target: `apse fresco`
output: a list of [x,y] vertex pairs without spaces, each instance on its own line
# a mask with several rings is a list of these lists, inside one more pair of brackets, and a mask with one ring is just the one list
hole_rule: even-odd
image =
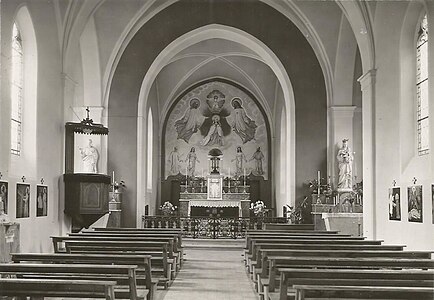
[[216,148],[222,151],[223,157],[220,166],[221,173],[226,176],[236,177],[251,173],[268,179],[268,140],[265,119],[257,105],[246,93],[236,87],[226,83],[215,81],[200,86],[187,93],[175,106],[168,117],[165,135],[165,177],[179,174],[200,177],[209,175],[209,164],[207,155],[210,150]]

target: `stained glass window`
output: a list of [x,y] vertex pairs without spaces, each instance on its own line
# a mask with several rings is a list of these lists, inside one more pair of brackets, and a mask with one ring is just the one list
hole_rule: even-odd
[[416,62],[417,66],[416,79],[417,103],[417,124],[418,146],[418,151],[419,155],[423,155],[429,153],[429,127],[428,82],[428,28],[427,17],[426,14],[420,23],[416,48],[417,49],[416,56]]
[[22,105],[23,101],[23,81],[24,74],[23,51],[21,35],[19,29],[14,22],[12,36],[12,47],[11,60],[12,64],[11,75],[11,153],[15,155],[20,155],[22,146],[22,113],[23,109]]
[[147,189],[150,190],[152,189],[152,173],[153,149],[153,122],[152,113],[150,109],[148,115],[147,131],[148,135],[147,136]]

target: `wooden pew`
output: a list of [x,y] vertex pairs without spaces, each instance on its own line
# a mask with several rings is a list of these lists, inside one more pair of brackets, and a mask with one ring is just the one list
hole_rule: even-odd
[[434,260],[430,259],[416,259],[394,258],[364,257],[320,257],[302,256],[298,257],[282,256],[263,256],[262,267],[261,280],[268,278],[269,282],[269,291],[273,292],[276,285],[276,276],[278,272],[278,268],[286,267],[291,268],[318,268],[341,269],[376,269],[380,268],[389,269],[397,268],[412,269],[434,269]]
[[138,237],[134,236],[128,237],[120,236],[122,237],[108,237],[102,236],[84,235],[80,235],[68,236],[51,236],[52,241],[55,252],[60,252],[59,243],[64,243],[67,241],[104,241],[108,242],[112,241],[129,242],[139,242],[148,243],[149,247],[159,248],[159,243],[167,243],[167,251],[168,257],[173,258],[174,256],[174,242],[173,238],[169,237]]
[[[113,265],[67,264],[40,264],[9,263],[5,264],[0,264],[0,274],[14,275],[18,278],[27,279],[53,279],[72,280],[76,281],[81,280],[112,281],[116,281],[115,294],[117,299],[126,298],[133,300],[145,299],[150,290],[137,290],[137,282],[136,273],[137,265]],[[119,288],[128,285],[128,290]]]
[[94,236],[110,238],[131,238],[131,240],[140,240],[141,237],[149,237],[157,239],[161,237],[166,238],[173,238],[174,241],[173,246],[173,254],[176,259],[177,263],[177,272],[181,268],[183,259],[182,233],[178,232],[141,232],[135,233],[132,231],[100,231],[88,230],[84,230],[79,233],[71,233],[67,235],[75,237],[80,236]]
[[63,264],[81,264],[104,265],[128,265],[139,266],[136,270],[136,280],[140,286],[144,286],[149,291],[147,299],[150,300],[154,299],[154,294],[158,280],[154,280],[151,275],[152,257],[149,255],[140,255],[130,254],[126,255],[112,254],[77,254],[55,253],[12,253],[11,256],[13,262],[18,265],[25,263]]
[[[305,284],[350,285],[377,285],[402,286],[406,285],[434,287],[434,271],[406,270],[363,270],[329,269],[305,269],[283,268],[279,268],[280,276],[280,291],[278,295],[280,300],[288,300],[288,288],[294,285]],[[270,297],[274,299],[278,297]]]
[[297,229],[289,230],[277,230],[279,229],[271,230],[266,230],[252,229],[248,229],[247,231],[246,229],[246,234],[263,233],[273,233],[277,234],[282,232],[293,233],[303,233],[307,234],[311,233],[326,234],[331,234],[331,235],[335,234],[339,234],[339,231],[318,230],[301,230]]
[[22,279],[0,278],[0,296],[19,297],[53,297],[76,298],[104,298],[108,300],[116,299],[114,291],[115,281],[104,281],[72,280]]
[[[294,289],[296,290],[296,300],[303,300],[307,297],[321,298],[347,298],[354,297],[356,294],[358,298],[373,299],[371,298],[380,299],[407,299],[428,300],[432,300],[434,296],[433,288],[429,287],[417,287],[395,286],[391,287],[387,286],[344,286],[310,285],[294,285]],[[325,294],[327,296],[321,296]]]
[[82,254],[86,253],[105,254],[133,254],[136,252],[142,254],[150,254],[154,258],[151,269],[151,272],[159,276],[160,283],[167,282],[163,285],[167,288],[167,284],[173,280],[172,268],[174,264],[174,259],[169,258],[168,249],[168,242],[132,241],[116,241],[76,240],[65,240],[65,245],[67,253],[73,253]]
[[176,245],[176,242],[173,237],[159,237],[125,236],[113,237],[107,236],[89,235],[81,234],[76,235],[66,236],[52,236],[53,245],[55,249],[55,252],[59,252],[59,244],[68,241],[78,240],[83,241],[112,241],[135,242],[164,242],[168,243],[168,258],[174,260],[174,264],[173,265],[178,267],[172,269],[174,272],[179,270],[178,265],[180,268],[179,255]]
[[252,255],[254,246],[257,243],[262,243],[285,244],[299,244],[303,245],[314,244],[318,244],[319,240],[323,244],[327,244],[331,245],[336,244],[340,244],[344,243],[348,245],[381,245],[383,241],[381,240],[347,240],[328,238],[330,239],[317,239],[313,237],[309,239],[300,239],[295,237],[277,238],[264,238],[253,238],[247,239],[247,244],[245,250],[245,256],[247,257]]
[[376,251],[361,249],[342,250],[342,249],[330,251],[331,250],[320,250],[316,249],[312,250],[302,249],[303,250],[291,249],[258,249],[257,260],[251,263],[252,273],[252,278],[257,284],[257,288],[258,292],[262,292],[264,290],[263,286],[264,284],[261,279],[266,278],[265,284],[275,280],[264,276],[263,268],[268,268],[267,261],[267,257],[317,257],[324,258],[328,257],[347,258],[385,258],[408,259],[430,259],[433,251],[394,251],[374,250]]
[[264,226],[264,230],[294,230],[292,229],[301,230],[314,230],[315,228],[314,224],[291,224],[271,223],[266,223],[262,226]]
[[294,250],[326,250],[330,251],[341,250],[360,250],[383,251],[402,251],[404,247],[403,245],[373,245],[357,244],[357,245],[341,243],[339,244],[323,244],[319,243],[315,244],[294,244],[292,243],[288,244],[284,243],[280,244],[274,243],[254,243],[252,251],[251,261],[260,261],[262,257],[258,256],[258,251],[262,249],[272,250],[275,249],[279,249],[283,250],[287,249]]
[[160,231],[162,232],[156,231],[102,231],[88,230],[84,230],[79,233],[72,233],[68,235],[73,236],[84,234],[85,235],[109,236],[138,236],[143,237],[173,237],[176,241],[176,246],[182,247],[182,232],[178,231]]

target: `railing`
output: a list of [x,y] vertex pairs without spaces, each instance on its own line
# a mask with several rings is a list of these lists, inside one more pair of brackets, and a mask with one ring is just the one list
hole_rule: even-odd
[[222,238],[231,238],[235,239],[245,237],[245,233],[247,229],[262,229],[264,223],[287,223],[289,219],[280,217],[241,218],[219,217],[188,217],[166,216],[146,216],[142,218],[142,227],[147,228],[183,228],[183,237],[198,238],[209,238],[213,239]]

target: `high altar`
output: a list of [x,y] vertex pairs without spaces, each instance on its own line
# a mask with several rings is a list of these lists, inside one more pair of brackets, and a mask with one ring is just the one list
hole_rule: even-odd
[[249,217],[250,199],[249,186],[246,185],[246,176],[237,179],[228,177],[226,179],[219,171],[219,166],[220,156],[210,157],[212,173],[202,178],[191,178],[190,183],[187,177],[184,185],[181,186],[181,190],[179,204],[179,212],[181,217],[188,217],[193,216],[192,212],[192,208],[197,207],[207,208],[211,215],[219,216],[218,212],[223,208],[238,208],[238,217]]

